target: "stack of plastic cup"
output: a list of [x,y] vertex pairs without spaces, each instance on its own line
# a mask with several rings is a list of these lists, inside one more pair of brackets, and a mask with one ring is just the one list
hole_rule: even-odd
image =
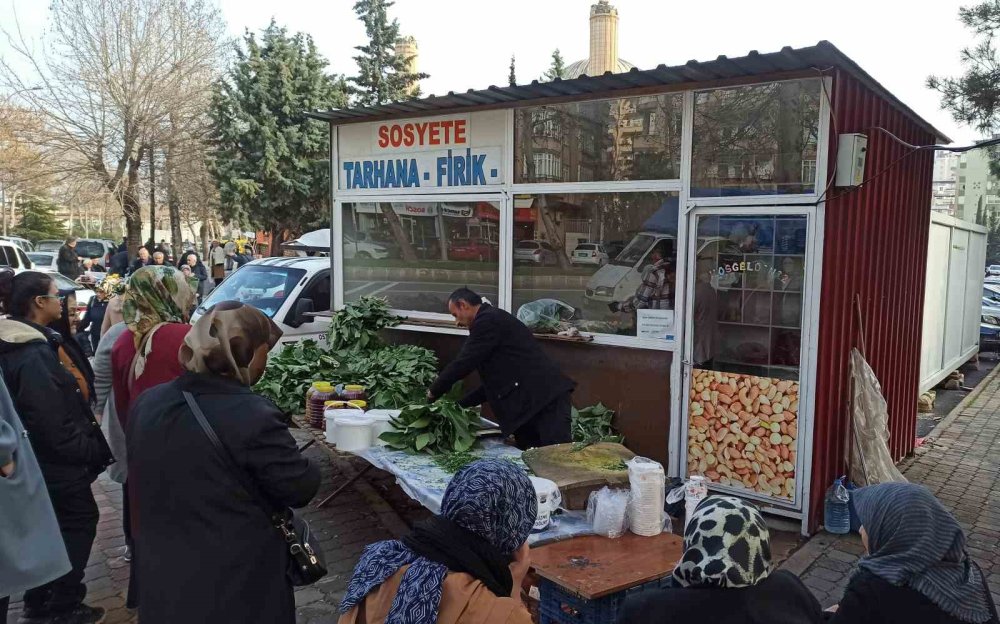
[[632,533],[642,536],[655,536],[662,532],[664,523],[665,475],[662,465],[650,459],[640,457],[636,457],[627,463],[631,490],[631,499],[629,507],[629,527]]
[[695,510],[699,503],[706,498],[708,494],[706,477],[699,475],[691,475],[685,485],[685,529],[692,518]]

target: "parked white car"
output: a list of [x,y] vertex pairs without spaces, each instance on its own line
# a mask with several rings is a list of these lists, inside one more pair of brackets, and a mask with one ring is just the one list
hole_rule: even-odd
[[1000,265],[995,264],[988,266],[987,271],[988,275],[993,276],[1000,276]]
[[517,243],[514,250],[514,262],[532,263],[537,265],[548,266],[557,264],[557,256],[553,247],[547,241],[529,240],[522,240]]
[[0,266],[6,266],[12,268],[17,273],[33,269],[33,263],[25,252],[15,244],[4,240],[0,240]]
[[0,239],[14,244],[26,252],[30,252],[34,250],[34,245],[27,239],[19,237],[9,236],[3,236],[5,237],[0,237]]
[[325,340],[330,320],[326,317],[315,318],[309,313],[330,311],[331,302],[330,261],[328,257],[273,257],[252,261],[236,270],[208,295],[192,316],[192,324],[210,308],[219,302],[233,300],[256,307],[272,319],[284,333],[274,351],[280,350],[283,345],[304,339]]
[[603,245],[596,243],[579,243],[570,256],[571,265],[590,265],[603,266],[608,263],[610,258]]
[[57,262],[58,256],[58,252],[29,252],[27,255],[36,270],[47,271],[58,271]]

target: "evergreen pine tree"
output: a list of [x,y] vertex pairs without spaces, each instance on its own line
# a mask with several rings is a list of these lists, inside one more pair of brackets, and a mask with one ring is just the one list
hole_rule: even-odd
[[20,218],[18,225],[12,229],[14,235],[33,241],[48,239],[64,239],[67,233],[64,223],[56,215],[56,207],[52,202],[32,196],[19,200],[17,212]]
[[272,21],[259,38],[248,32],[224,78],[216,85],[210,110],[214,128],[214,147],[209,165],[219,190],[221,214],[225,219],[260,228],[273,233],[279,243],[288,234],[296,234],[329,221],[329,135],[327,123],[305,117],[305,112],[346,106],[343,78],[327,74],[327,61],[318,53],[311,37],[300,33],[291,36]]
[[414,73],[409,71],[409,63],[411,59],[397,54],[395,45],[399,35],[399,25],[397,19],[389,20],[388,9],[395,4],[390,0],[357,0],[353,9],[364,24],[369,43],[355,48],[361,53],[354,58],[358,65],[358,75],[349,79],[353,84],[351,91],[358,105],[371,106],[419,97],[418,81],[429,76],[425,73]]
[[551,81],[557,78],[561,79],[565,77],[565,64],[558,47],[552,54],[552,61],[549,70],[548,69],[542,77],[547,81]]
[[515,56],[513,54],[510,61],[508,81],[509,86],[516,86],[515,60]]

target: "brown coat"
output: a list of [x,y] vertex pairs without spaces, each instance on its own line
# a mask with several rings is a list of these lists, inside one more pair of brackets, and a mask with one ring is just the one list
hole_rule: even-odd
[[[520,601],[508,597],[498,598],[479,581],[464,573],[448,573],[444,580],[437,624],[532,624],[532,619]],[[364,602],[339,618],[338,624],[383,624],[388,614],[403,576],[408,566],[404,566],[365,598]]]

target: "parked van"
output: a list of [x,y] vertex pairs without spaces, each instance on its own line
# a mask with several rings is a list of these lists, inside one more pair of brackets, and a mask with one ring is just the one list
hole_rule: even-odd
[[328,317],[315,318],[309,313],[318,312],[329,312],[331,303],[330,262],[329,257],[271,257],[252,261],[236,270],[211,292],[196,310],[191,319],[192,324],[212,306],[222,301],[233,300],[256,307],[273,320],[283,331],[283,336],[273,351],[279,351],[284,345],[304,339],[325,340],[330,321]]

